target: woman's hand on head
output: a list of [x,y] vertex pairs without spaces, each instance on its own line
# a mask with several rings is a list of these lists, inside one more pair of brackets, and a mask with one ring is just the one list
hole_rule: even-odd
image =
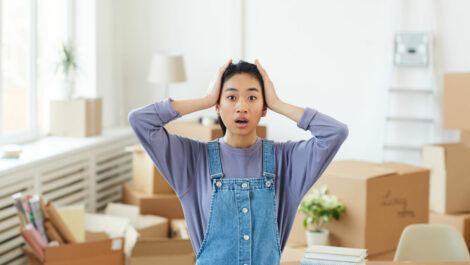
[[274,110],[274,108],[280,101],[275,91],[274,84],[273,84],[264,68],[262,67],[258,59],[255,59],[255,63],[257,67],[257,68],[261,75],[263,79],[264,85],[264,93],[266,104],[269,108]]
[[221,81],[223,74],[232,61],[232,59],[230,59],[230,60],[220,67],[217,72],[213,79],[211,81],[207,90],[205,98],[209,101],[210,106],[215,106],[219,98],[220,92]]

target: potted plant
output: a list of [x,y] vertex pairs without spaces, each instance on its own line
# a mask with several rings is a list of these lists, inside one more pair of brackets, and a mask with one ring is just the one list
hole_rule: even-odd
[[[339,220],[340,216],[344,211],[344,204],[339,200],[337,196],[327,194],[328,187],[325,183],[319,190],[315,189],[304,197],[299,205],[298,212],[303,212],[306,216],[304,219],[303,224],[306,231],[307,244],[310,246],[313,245],[327,245],[328,241],[329,233],[328,229],[324,229],[323,226],[334,218],[335,220]],[[313,227],[312,229],[308,229],[309,225]]]
[[66,43],[68,44],[63,43],[59,54],[60,58],[57,66],[56,71],[60,70],[63,74],[63,79],[61,83],[61,91],[60,89],[61,98],[66,100],[70,99],[74,91],[74,74],[77,67],[74,47],[71,42]]

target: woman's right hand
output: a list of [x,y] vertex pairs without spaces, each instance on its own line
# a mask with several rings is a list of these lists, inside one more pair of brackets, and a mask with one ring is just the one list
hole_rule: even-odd
[[220,67],[212,81],[211,81],[206,93],[206,96],[205,96],[210,103],[210,107],[216,105],[219,98],[220,92],[221,81],[223,74],[232,61],[232,59],[230,59],[230,60]]

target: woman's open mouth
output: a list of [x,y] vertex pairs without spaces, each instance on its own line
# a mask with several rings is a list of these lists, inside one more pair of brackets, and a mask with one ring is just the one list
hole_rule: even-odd
[[235,121],[236,126],[239,128],[245,128],[247,126],[248,122],[249,121],[245,118],[237,118]]

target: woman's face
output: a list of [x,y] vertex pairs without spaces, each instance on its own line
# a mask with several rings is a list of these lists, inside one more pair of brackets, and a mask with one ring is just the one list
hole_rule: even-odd
[[224,82],[221,93],[219,104],[216,105],[216,112],[222,119],[226,127],[232,134],[247,135],[253,132],[256,128],[261,117],[266,115],[267,110],[264,106],[264,101],[261,86],[258,80],[253,75],[243,73],[234,75]]

